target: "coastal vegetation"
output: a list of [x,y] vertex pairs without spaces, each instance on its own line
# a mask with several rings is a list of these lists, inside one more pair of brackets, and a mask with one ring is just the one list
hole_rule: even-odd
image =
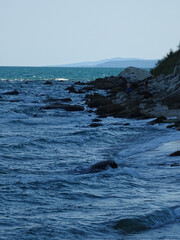
[[151,70],[151,74],[155,76],[157,76],[161,74],[167,75],[173,73],[175,67],[179,62],[180,64],[180,45],[179,43],[178,50],[174,51],[171,49],[167,55],[162,59],[158,61],[156,67],[152,69]]

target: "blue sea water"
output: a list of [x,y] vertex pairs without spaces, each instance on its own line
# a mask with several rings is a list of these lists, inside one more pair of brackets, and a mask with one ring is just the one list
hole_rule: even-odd
[[[87,82],[96,78],[119,74],[122,69],[72,68],[62,68],[0,67],[0,164],[0,240],[38,240],[51,239],[55,240],[64,239],[118,239],[128,240],[145,239],[180,239],[180,167],[171,167],[171,163],[180,163],[180,157],[170,158],[169,154],[180,149],[180,133],[174,129],[167,129],[165,124],[161,125],[148,125],[149,120],[121,119],[111,117],[102,119],[103,126],[95,128],[89,126],[96,117],[95,113],[89,113],[87,106],[83,112],[70,112],[60,109],[47,110],[43,108],[51,99],[72,98],[72,104],[84,105],[84,94],[69,93],[65,89],[75,81]],[[118,168],[90,174],[86,171],[93,164],[104,160],[113,160],[117,162]],[[4,95],[3,93],[17,89],[20,95]],[[52,85],[42,84],[51,79]],[[80,89],[83,86],[75,86]],[[127,122],[131,125],[123,125]]]

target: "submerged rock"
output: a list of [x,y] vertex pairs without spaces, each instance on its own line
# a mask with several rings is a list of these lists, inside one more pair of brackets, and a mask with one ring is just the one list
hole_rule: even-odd
[[114,168],[118,168],[118,166],[116,162],[112,160],[109,160],[105,161],[101,161],[91,166],[90,171],[91,172],[98,172],[104,170],[105,170],[109,167]]
[[64,108],[66,111],[84,111],[84,107],[79,105],[65,105]]
[[48,85],[52,85],[52,82],[51,81],[47,81],[44,83],[42,84]]
[[96,118],[91,121],[95,122],[101,122],[103,120]]
[[170,154],[169,156],[180,156],[180,151],[176,151],[176,152]]
[[153,125],[159,123],[163,123],[168,119],[164,116],[160,116],[158,117],[154,120],[149,123],[149,124]]
[[54,109],[63,109],[67,111],[84,111],[84,107],[79,105],[70,105],[57,103],[53,103],[53,104],[43,107],[43,109],[49,110]]
[[61,99],[60,100],[60,101],[65,102],[71,102],[73,100],[70,98],[63,98]]
[[93,123],[88,126],[92,127],[96,127],[103,126],[103,124],[99,123]]
[[174,167],[180,166],[180,163],[173,163],[169,166]]
[[77,93],[77,92],[74,86],[69,86],[71,87],[68,87],[64,90],[68,90],[70,94],[71,93]]
[[16,90],[13,90],[13,91],[2,93],[5,95],[18,95],[20,93]]

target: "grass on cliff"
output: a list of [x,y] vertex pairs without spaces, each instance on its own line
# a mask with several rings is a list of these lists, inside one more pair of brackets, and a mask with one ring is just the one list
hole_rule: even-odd
[[161,74],[163,74],[167,75],[171,73],[173,73],[174,69],[178,62],[180,62],[180,46],[178,50],[174,52],[171,49],[170,51],[167,55],[166,57],[165,57],[161,60],[159,60],[155,68],[151,69],[151,74],[155,76],[157,76]]

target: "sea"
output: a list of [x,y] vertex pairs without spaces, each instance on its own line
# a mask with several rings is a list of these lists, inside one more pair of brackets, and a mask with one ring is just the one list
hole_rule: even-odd
[[[85,93],[70,93],[65,89],[77,81],[86,83],[99,77],[116,76],[123,70],[116,68],[67,68],[45,67],[0,67],[0,240],[72,240],[76,239],[85,240],[100,239],[131,240],[161,240],[180,240],[180,167],[175,165],[180,164],[180,157],[169,157],[171,153],[180,149],[180,131],[167,128],[167,124],[161,124],[149,125],[150,119],[144,120],[117,118],[109,117],[100,119],[102,125],[94,128],[90,126],[94,119],[99,117],[85,105]],[[44,109],[52,99],[62,99],[70,97],[73,101],[67,104],[75,104],[85,106],[84,111],[69,112],[62,109]],[[117,169],[108,168],[102,171],[96,172],[87,171],[93,164],[108,160],[114,160],[118,165]],[[15,90],[19,91],[19,95],[9,95],[3,94]],[[80,89],[84,86],[76,85],[76,89]],[[49,80],[53,84],[43,84]],[[95,92],[90,90],[89,94]],[[105,94],[101,89],[101,94]]]

